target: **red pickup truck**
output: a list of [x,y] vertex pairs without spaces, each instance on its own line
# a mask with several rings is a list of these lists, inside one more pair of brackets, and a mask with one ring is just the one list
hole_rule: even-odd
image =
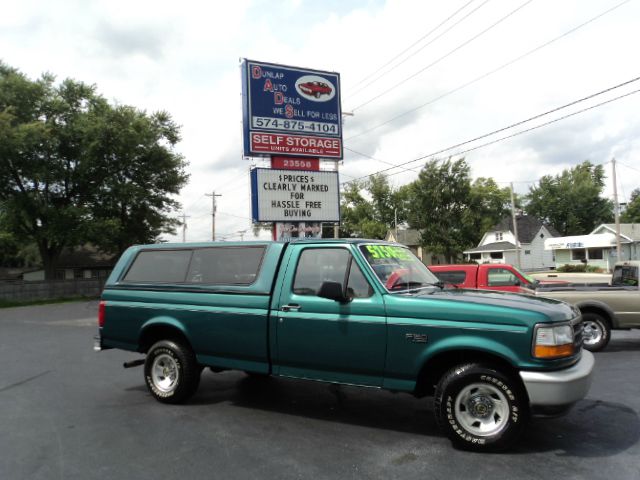
[[523,293],[531,293],[538,286],[540,282],[522,272],[515,267],[509,264],[468,264],[466,265],[431,265],[427,267],[443,282],[462,288],[496,290]]

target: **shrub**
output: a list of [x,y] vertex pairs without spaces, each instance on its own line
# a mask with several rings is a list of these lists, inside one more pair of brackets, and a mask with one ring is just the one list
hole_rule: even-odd
[[566,264],[561,266],[556,269],[557,272],[568,273],[586,273],[584,272],[593,273],[602,273],[603,269],[599,267],[586,264]]

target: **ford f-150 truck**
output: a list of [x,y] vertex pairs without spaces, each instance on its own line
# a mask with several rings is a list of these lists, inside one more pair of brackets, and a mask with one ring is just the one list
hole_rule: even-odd
[[434,396],[435,416],[440,427],[456,445],[479,451],[504,449],[514,444],[531,413],[560,414],[585,396],[591,383],[594,355],[582,349],[580,312],[565,302],[509,293],[445,289],[439,281],[407,248],[397,244],[366,240],[306,240],[289,242],[260,242],[144,245],[132,247],[122,255],[107,282],[100,303],[95,350],[115,348],[144,353],[144,379],[151,395],[163,403],[183,403],[197,391],[202,370],[206,365],[214,371],[235,369],[247,372],[377,388]]
[[610,283],[606,285],[598,285],[572,283],[564,285],[542,285],[535,291],[536,295],[558,299],[568,302],[578,307],[582,313],[584,338],[584,347],[591,351],[599,351],[606,347],[610,339],[612,329],[623,329],[640,328],[640,288],[638,280],[638,271],[640,267],[640,261],[616,262]]

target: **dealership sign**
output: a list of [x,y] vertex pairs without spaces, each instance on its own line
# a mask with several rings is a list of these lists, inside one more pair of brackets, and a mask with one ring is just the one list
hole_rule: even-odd
[[265,63],[243,59],[242,66],[244,152],[245,156],[262,155],[290,155],[306,157],[342,158],[342,136],[339,74]]
[[313,171],[283,170],[256,168],[251,171],[252,205],[252,216],[254,222],[293,222],[297,221],[312,222],[340,222],[338,173],[334,171]]

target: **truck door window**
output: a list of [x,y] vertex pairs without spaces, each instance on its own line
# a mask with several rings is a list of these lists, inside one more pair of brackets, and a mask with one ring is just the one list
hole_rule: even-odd
[[347,290],[355,298],[364,298],[372,295],[373,291],[357,265],[353,260],[348,250],[341,248],[318,248],[313,249],[306,249],[300,254],[293,286],[293,293],[300,295],[317,295],[323,282],[329,281],[343,283],[350,263],[351,267],[348,280]]
[[508,270],[500,268],[497,268],[488,270],[488,286],[512,286],[517,285],[518,279],[513,273]]

